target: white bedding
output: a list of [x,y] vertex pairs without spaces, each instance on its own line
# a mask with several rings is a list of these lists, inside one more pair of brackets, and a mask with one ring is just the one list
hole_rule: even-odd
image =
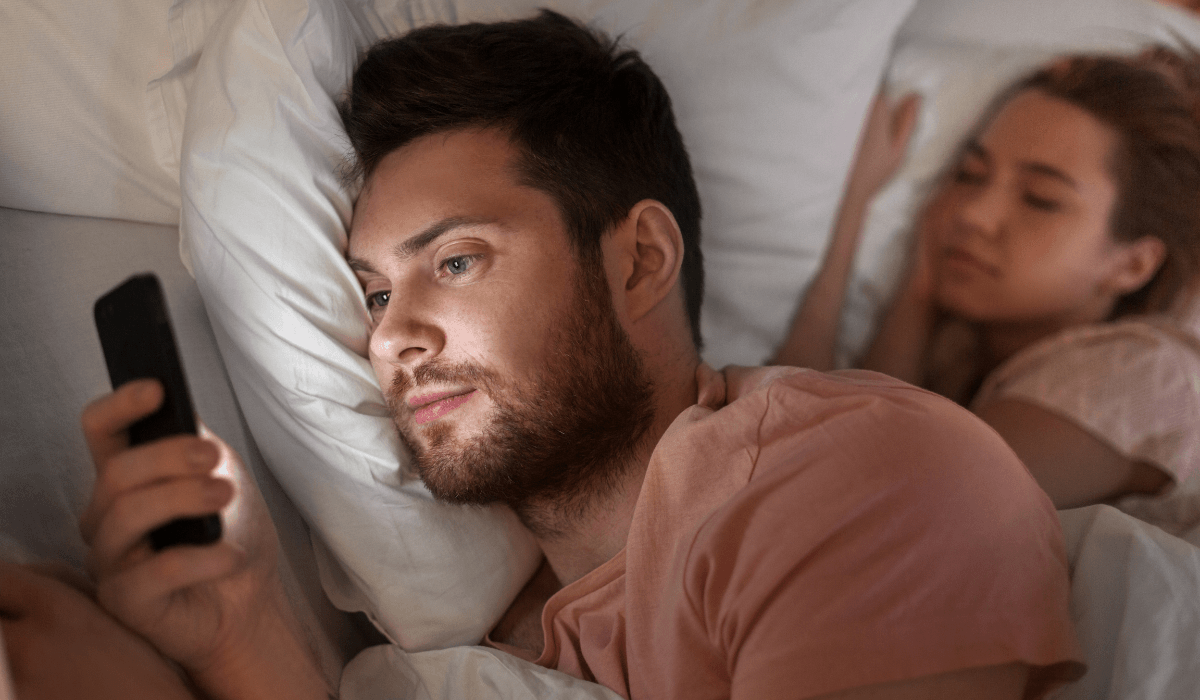
[[[1150,40],[1200,39],[1194,17],[1144,0],[1010,0],[988,3],[922,0],[901,27],[909,0],[725,0],[475,0],[312,0],[117,0],[94,7],[58,0],[10,0],[0,5],[0,83],[7,98],[0,108],[0,291],[6,299],[0,327],[0,555],[10,559],[58,558],[80,565],[84,553],[73,523],[90,487],[90,468],[76,421],[80,407],[107,386],[90,318],[91,300],[131,272],[154,268],[164,278],[200,414],[251,462],[280,526],[292,582],[331,676],[367,639],[322,597],[319,584],[344,610],[366,610],[381,629],[413,651],[383,645],[362,652],[342,679],[343,696],[352,698],[419,697],[612,697],[605,690],[479,647],[435,648],[479,639],[533,567],[536,554],[505,512],[452,513],[434,503],[402,468],[363,353],[357,287],[339,257],[351,201],[331,174],[344,145],[331,106],[361,46],[382,32],[439,20],[493,19],[544,5],[575,11],[610,29],[627,29],[672,90],[706,206],[705,230],[710,289],[704,319],[710,361],[755,363],[769,354],[821,252],[860,120],[896,36],[888,78],[895,91],[917,86],[928,93],[916,147],[900,176],[873,210],[847,316],[843,361],[853,355],[890,289],[912,202],[991,87],[1053,51],[1082,47],[1132,50]],[[1062,514],[1074,568],[1075,615],[1093,668],[1060,697],[1192,698],[1200,684],[1200,568],[1194,547],[1104,508]],[[198,276],[198,286],[179,262],[179,204]],[[294,503],[317,531],[315,556]],[[38,46],[27,44],[30,26],[42,29]],[[238,118],[261,121],[241,133]],[[267,472],[258,444],[284,488]]]

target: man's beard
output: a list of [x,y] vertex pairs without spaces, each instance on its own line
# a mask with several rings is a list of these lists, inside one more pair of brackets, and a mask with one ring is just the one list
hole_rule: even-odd
[[[528,527],[541,536],[553,536],[584,514],[591,503],[615,490],[633,464],[636,451],[654,419],[653,385],[646,377],[636,350],[616,318],[602,264],[595,261],[581,261],[577,268],[574,301],[550,339],[540,377],[531,386],[516,386],[487,368],[470,363],[449,364],[435,358],[416,367],[411,376],[398,371],[388,394],[388,403],[402,439],[412,453],[416,469],[436,499],[467,504],[505,503],[513,508]],[[426,447],[417,439],[413,425],[404,416],[403,398],[411,388],[431,382],[471,385],[490,396],[496,408],[489,425],[473,438],[455,442],[453,425],[435,423],[425,428]]]

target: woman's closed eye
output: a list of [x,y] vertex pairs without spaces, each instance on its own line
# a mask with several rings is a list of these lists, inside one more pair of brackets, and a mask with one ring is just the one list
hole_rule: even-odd
[[1031,192],[1026,192],[1022,197],[1023,201],[1032,208],[1047,212],[1053,212],[1058,211],[1061,207],[1060,202],[1055,199],[1037,195]]

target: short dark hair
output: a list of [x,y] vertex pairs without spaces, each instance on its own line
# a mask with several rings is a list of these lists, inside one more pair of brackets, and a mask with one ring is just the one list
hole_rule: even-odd
[[573,248],[582,264],[598,264],[602,237],[627,216],[635,203],[646,198],[658,200],[672,212],[681,230],[685,250],[680,277],[695,347],[701,347],[699,315],[703,291],[703,268],[700,247],[700,203],[689,160],[665,87],[637,52],[558,13],[544,9],[536,17],[516,21],[428,26],[372,46],[352,77],[351,88],[338,107],[354,151],[353,178],[368,180],[384,157],[413,140],[429,134],[468,128],[503,128],[521,155],[517,168],[523,183],[551,195],[563,216]]

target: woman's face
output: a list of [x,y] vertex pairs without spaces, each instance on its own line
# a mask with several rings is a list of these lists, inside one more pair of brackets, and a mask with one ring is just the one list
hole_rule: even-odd
[[977,138],[969,143],[926,209],[921,222],[930,247],[938,303],[950,312],[976,322],[1049,324],[1056,327],[1104,320],[1117,296],[1110,281],[1121,261],[1121,246],[1111,238],[1109,222],[1118,191],[1107,166],[1118,137],[1111,129],[1078,107],[1035,90],[1026,90],[1009,101]]

